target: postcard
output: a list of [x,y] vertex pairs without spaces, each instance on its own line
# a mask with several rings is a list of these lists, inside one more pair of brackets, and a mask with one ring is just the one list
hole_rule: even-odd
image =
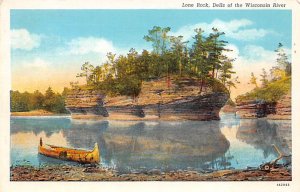
[[300,1],[244,1],[228,0],[221,2],[200,0],[164,2],[155,0],[143,1],[73,1],[69,0],[42,1],[32,0],[28,2],[1,1],[1,79],[0,83],[1,93],[1,132],[0,147],[2,156],[0,160],[1,170],[0,189],[7,191],[70,191],[102,190],[109,191],[241,191],[297,191],[299,187],[299,143],[298,138],[299,110],[299,67],[297,63],[299,59],[299,17]]

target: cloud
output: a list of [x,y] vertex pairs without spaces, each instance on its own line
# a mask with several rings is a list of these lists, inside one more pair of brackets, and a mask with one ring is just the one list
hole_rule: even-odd
[[73,39],[68,43],[67,44],[67,49],[69,54],[81,55],[90,53],[94,53],[105,54],[108,52],[115,52],[116,50],[112,42],[103,38],[89,37],[83,38],[85,37],[78,37],[80,38]]
[[[63,46],[56,49],[58,55],[63,56],[67,55],[76,56],[80,56],[85,55],[85,57],[89,59],[89,61],[104,63],[108,58],[106,56],[108,52],[111,52],[117,55],[123,54],[123,55],[128,53],[131,47],[118,47],[113,44],[113,42],[107,39],[100,37],[94,37],[90,36],[92,37],[80,37],[72,39]],[[141,48],[136,48],[135,50],[140,53],[141,53],[143,49]]]
[[27,61],[22,63],[22,67],[30,69],[34,69],[35,70],[39,69],[43,69],[43,70],[48,68],[52,65],[51,63],[40,58],[35,58],[34,60],[29,62]]
[[230,38],[239,40],[248,41],[249,41],[261,38],[272,32],[268,30],[264,29],[248,28],[250,27],[254,24],[251,20],[245,19],[234,20],[228,21],[223,21],[219,19],[216,19],[210,23],[204,23],[206,22],[189,25],[188,25],[181,27],[178,31],[170,33],[172,35],[176,36],[183,35],[184,39],[184,40],[188,40],[192,38],[195,34],[194,29],[199,28],[203,29],[205,33],[209,33],[213,27],[217,28],[220,31],[225,32],[225,35]]
[[233,44],[228,44],[224,47],[227,49],[232,50],[230,51],[224,51],[224,52],[223,54],[229,58],[234,59],[238,58],[240,53],[239,54],[239,50],[237,46]]
[[267,35],[267,34],[271,32],[264,29],[244,29],[246,30],[241,30],[234,32],[229,33],[229,31],[227,36],[233,38],[233,39],[249,41],[262,38],[263,37]]
[[244,58],[251,61],[266,60],[272,62],[276,60],[276,52],[274,51],[267,50],[264,48],[260,46],[254,45],[248,45],[244,47],[242,51],[243,54],[242,54]]
[[30,33],[28,30],[24,29],[12,29],[11,32],[11,48],[14,49],[19,49],[29,51],[40,46],[41,40],[41,35]]

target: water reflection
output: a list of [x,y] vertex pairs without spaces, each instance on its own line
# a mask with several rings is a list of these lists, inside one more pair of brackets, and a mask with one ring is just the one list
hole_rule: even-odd
[[221,133],[217,122],[212,122],[208,124],[204,122],[182,122],[172,125],[168,122],[160,122],[154,125],[148,126],[143,122],[141,122],[134,125],[120,128],[112,125],[110,127],[104,134],[104,139],[107,145],[107,151],[112,155],[117,167],[126,167],[130,169],[137,169],[141,167],[161,168],[165,170],[182,169],[189,167],[201,167],[206,161],[212,161],[221,156],[226,152],[229,146],[229,143]]
[[[274,149],[273,144],[277,146],[284,154],[291,154],[291,125],[290,121],[275,121],[263,119],[259,119],[255,120],[251,119],[240,121],[240,126],[237,132],[237,138],[242,141],[253,146],[258,149],[262,150],[265,158],[271,155],[278,156],[277,152]],[[288,159],[283,159],[286,161]]]
[[252,166],[257,166],[263,162],[271,160],[277,156],[276,152],[272,149],[271,145],[276,144],[285,152],[290,152],[291,135],[290,132],[290,122],[278,122],[263,120],[241,120],[230,114],[222,115],[221,121],[199,122],[194,121],[174,122],[151,122],[121,121],[100,121],[72,120],[68,118],[11,118],[11,164],[24,164],[24,162],[37,166],[43,164],[70,163],[37,155],[37,146],[40,137],[43,137],[45,142],[65,146],[90,149],[93,148],[95,142],[99,143],[101,154],[101,163],[105,166],[114,167],[122,172],[156,169],[168,170],[185,169],[203,170],[212,169],[244,168],[249,165]]

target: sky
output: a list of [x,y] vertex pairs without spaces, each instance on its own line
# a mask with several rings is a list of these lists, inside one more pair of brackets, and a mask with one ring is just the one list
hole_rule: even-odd
[[234,68],[241,83],[237,85],[237,89],[232,90],[232,98],[253,88],[248,83],[252,71],[258,78],[263,68],[268,71],[275,63],[276,55],[274,51],[281,41],[287,53],[291,55],[292,19],[291,10],[103,10],[11,10],[11,56],[12,78],[12,90],[27,91],[32,92],[36,90],[45,91],[50,85],[56,92],[61,92],[64,87],[68,87],[71,81],[84,82],[75,75],[80,72],[81,65],[87,61],[94,65],[101,65],[106,59],[107,51],[119,54],[126,54],[131,48],[135,48],[139,53],[144,49],[152,50],[151,44],[142,39],[153,26],[171,27],[170,35],[183,36],[185,40],[192,42],[195,28],[202,28],[206,34],[210,33],[213,26],[226,33],[224,38],[228,43],[227,47],[233,51],[225,54],[232,58],[236,58]]

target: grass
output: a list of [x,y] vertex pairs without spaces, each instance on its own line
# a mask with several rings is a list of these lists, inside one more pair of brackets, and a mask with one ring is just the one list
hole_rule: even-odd
[[244,95],[239,96],[237,97],[237,101],[240,100],[247,100],[262,99],[268,102],[274,102],[278,101],[281,97],[291,92],[291,77],[287,77],[276,81],[270,82],[266,87],[260,88],[256,88],[250,92],[249,92]]

